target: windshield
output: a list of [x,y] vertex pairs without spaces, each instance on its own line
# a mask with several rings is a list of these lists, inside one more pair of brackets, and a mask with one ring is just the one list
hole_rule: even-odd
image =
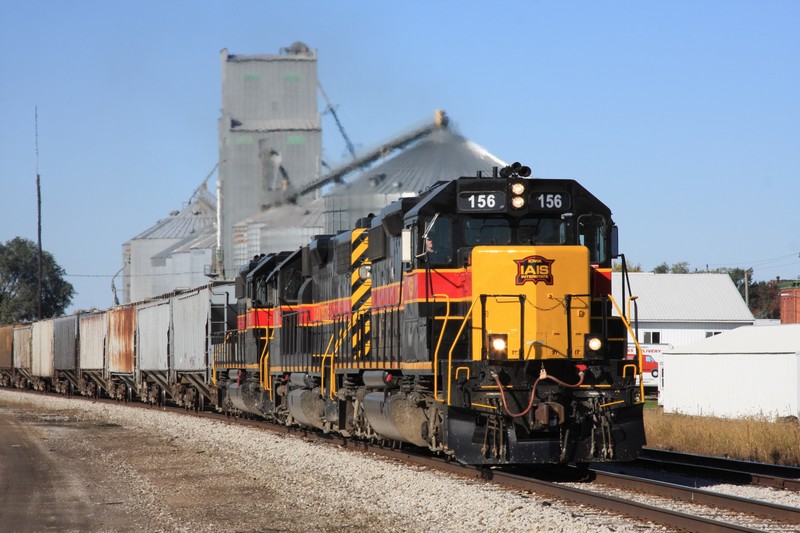
[[526,219],[520,220],[518,232],[518,236],[520,243],[529,244],[562,244],[567,243],[567,226],[566,221],[560,219]]
[[503,219],[467,219],[465,222],[465,241],[468,245],[507,244],[511,242],[511,231],[508,220]]

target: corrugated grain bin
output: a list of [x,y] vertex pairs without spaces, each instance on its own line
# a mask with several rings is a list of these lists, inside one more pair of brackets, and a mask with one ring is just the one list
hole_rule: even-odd
[[32,332],[32,344],[31,375],[41,377],[52,377],[54,374],[54,320],[44,320],[33,323]]
[[78,315],[66,316],[55,320],[54,329],[54,364],[56,370],[75,370],[77,366]]
[[14,325],[0,326],[0,368],[12,368],[13,364],[13,349]]
[[136,306],[126,306],[114,308],[108,311],[107,363],[107,371],[113,373],[134,373],[134,355],[136,324]]
[[224,313],[212,313],[212,308],[218,309],[223,308],[233,301],[233,284],[226,284],[203,287],[174,297],[173,302],[174,369],[180,371],[203,371],[209,363],[209,356],[211,343],[210,334],[225,327],[224,322],[216,324],[213,317]]
[[146,304],[140,304],[137,309],[137,322],[138,338],[137,343],[139,359],[139,370],[146,371],[165,371],[169,369],[168,358],[170,343],[170,300]]
[[32,328],[30,324],[24,325],[16,326],[14,330],[14,339],[13,343],[14,355],[14,367],[18,369],[30,370],[31,366],[32,350]]
[[107,330],[107,312],[96,313],[80,315],[79,322],[79,368],[83,370],[102,370],[104,367],[104,359],[105,345]]
[[728,418],[752,417],[773,419],[777,417],[800,416],[800,325],[742,327],[701,341],[665,351],[662,366],[663,385],[661,395],[665,412]]

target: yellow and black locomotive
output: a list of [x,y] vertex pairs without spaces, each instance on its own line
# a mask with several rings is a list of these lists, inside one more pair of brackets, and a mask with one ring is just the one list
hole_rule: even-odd
[[338,235],[321,235],[299,250],[257,257],[239,275],[236,288],[240,314],[236,341],[214,360],[220,408],[260,415],[354,437],[426,447],[469,464],[525,464],[632,460],[644,442],[642,390],[635,383],[639,365],[625,359],[627,318],[611,297],[611,260],[617,256],[617,231],[608,208],[574,180],[530,178],[530,169],[517,163],[487,176],[462,177],[437,183],[415,198],[402,198]]

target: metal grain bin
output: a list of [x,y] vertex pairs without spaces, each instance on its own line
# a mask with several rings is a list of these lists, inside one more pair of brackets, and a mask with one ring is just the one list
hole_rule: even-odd
[[80,315],[79,322],[80,333],[79,334],[79,368],[82,370],[102,370],[104,367],[104,357],[107,328],[107,312],[87,314]]
[[30,370],[31,366],[32,350],[32,328],[30,324],[15,326],[14,333],[14,339],[13,343],[14,355],[14,368],[26,370]]
[[31,375],[41,377],[52,377],[54,373],[54,320],[45,320],[33,323],[32,332],[32,344]]
[[78,315],[73,315],[56,319],[54,325],[54,362],[55,370],[75,370],[77,365]]
[[13,349],[14,325],[0,326],[0,368],[6,368],[4,369],[12,368],[13,364]]
[[107,364],[107,371],[111,373],[134,373],[134,359],[136,324],[136,306],[132,306],[117,307],[108,311]]
[[169,369],[168,360],[170,341],[170,300],[153,303],[140,304],[137,309],[137,326],[138,334],[137,343],[139,359],[139,370],[146,371],[165,371]]

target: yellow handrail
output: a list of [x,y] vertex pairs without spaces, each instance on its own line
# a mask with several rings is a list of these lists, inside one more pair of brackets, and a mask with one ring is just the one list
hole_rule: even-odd
[[[269,349],[270,341],[274,339],[274,328],[272,332],[261,337],[264,342],[264,346],[261,354],[259,358],[259,371],[261,375],[261,385],[263,389],[270,392],[270,399],[273,400],[269,371],[268,372],[270,351]],[[268,331],[269,327],[262,328]]]
[[[433,394],[434,400],[438,402],[443,402],[444,400],[439,398],[438,389],[438,378],[439,374],[438,363],[438,355],[450,315],[450,299],[448,294],[433,294],[433,300],[435,304],[436,299],[443,296],[445,298],[446,310],[443,322],[434,352],[433,365],[434,386]],[[434,320],[439,317],[434,316]]]
[[[642,357],[643,357],[642,350],[628,320],[623,314],[619,306],[611,294],[608,295],[608,296],[613,305],[626,328],[630,336],[633,340],[636,348],[639,369],[640,403],[644,403],[644,381],[642,377],[643,362]],[[629,297],[629,302],[637,298],[635,296]]]
[[476,303],[480,298],[480,296],[476,296],[473,300],[467,312],[464,316],[464,318],[460,327],[454,338],[454,340],[448,353],[448,377],[447,400],[447,406],[451,405],[451,393],[452,387],[449,386],[452,380],[452,359],[457,339],[460,337],[468,321],[471,316]]

